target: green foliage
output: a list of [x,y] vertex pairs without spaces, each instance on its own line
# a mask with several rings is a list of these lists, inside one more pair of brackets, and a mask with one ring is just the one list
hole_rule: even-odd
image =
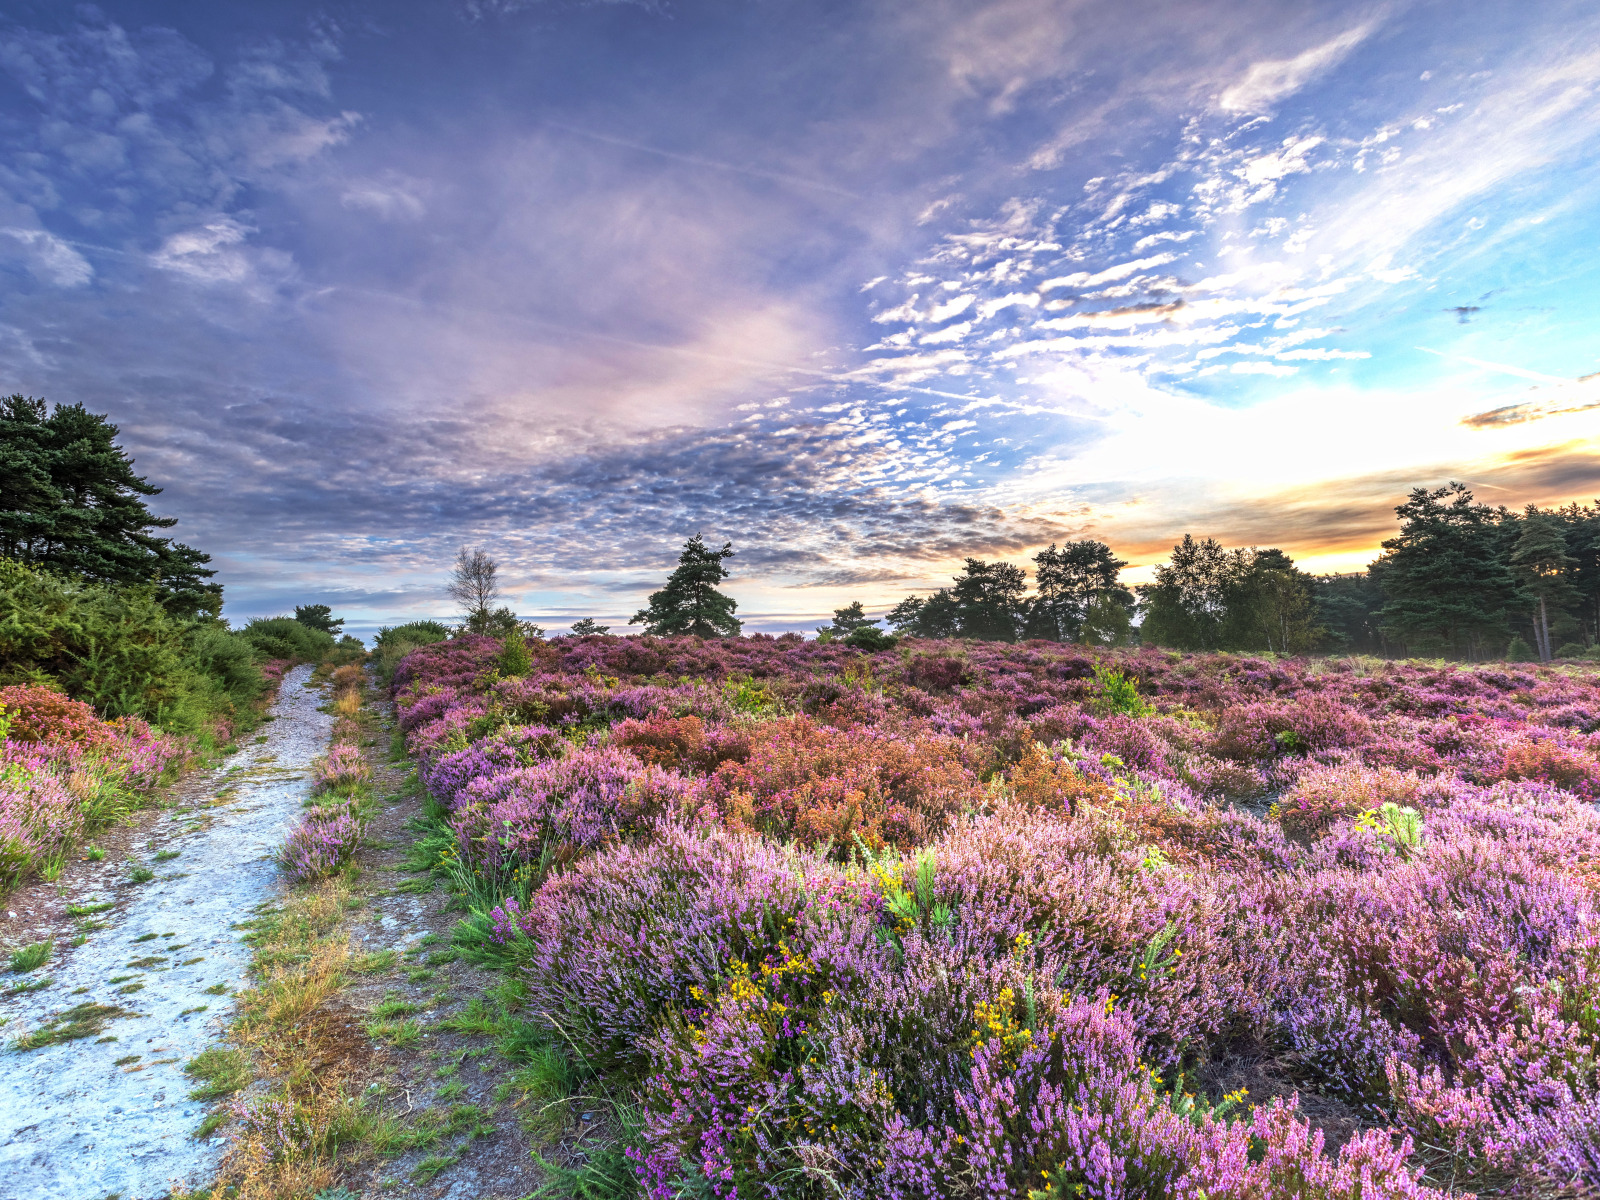
[[1280,653],[1302,653],[1310,650],[1324,632],[1317,624],[1311,578],[1295,568],[1292,559],[1280,550],[1226,549],[1210,537],[1200,542],[1188,534],[1174,547],[1171,561],[1156,568],[1154,583],[1139,588],[1144,617],[1140,635],[1149,643],[1187,650],[1268,650]]
[[1026,576],[1022,568],[1003,562],[987,562],[968,558],[961,573],[953,578],[953,587],[941,589],[925,600],[914,594],[890,610],[885,621],[900,635],[927,638],[965,637],[984,640],[1015,641],[1024,628],[1029,606],[1025,598]]
[[293,619],[314,629],[320,630],[336,637],[340,635],[344,622],[342,618],[335,619],[329,606],[320,604],[316,605],[296,606]]
[[729,574],[723,563],[735,553],[728,542],[719,550],[710,549],[698,533],[685,544],[676,568],[663,588],[649,596],[648,606],[631,617],[629,624],[644,624],[646,634],[661,636],[690,635],[705,637],[737,636],[742,624],[733,616],[738,603],[716,588]]
[[394,627],[382,627],[375,637],[373,655],[379,676],[386,683],[392,679],[395,669],[404,657],[419,647],[448,639],[451,631],[445,624],[432,620],[420,620]]
[[153,590],[146,586],[125,587],[67,579],[8,559],[0,559],[0,683],[30,682],[53,684],[74,698],[94,705],[105,717],[137,715],[174,732],[194,733],[218,716],[233,717],[259,696],[265,687],[250,642],[212,618],[180,619],[159,603]]
[[869,652],[877,652],[891,649],[899,642],[896,637],[873,626],[866,626],[855,629],[843,640],[847,646]]
[[818,634],[830,638],[848,639],[850,635],[859,629],[875,627],[877,623],[875,619],[867,617],[860,601],[855,601],[848,605],[835,610],[831,624],[817,629]]
[[[1064,544],[1059,550],[1054,544],[1034,557],[1038,594],[1029,610],[1026,636],[1066,642],[1086,641],[1092,644],[1121,645],[1126,641],[1127,619],[1134,606],[1133,593],[1119,583],[1120,570],[1128,564],[1116,557],[1107,545],[1091,539]],[[1117,609],[1124,615],[1119,625],[1112,613]],[[1092,619],[1096,628],[1086,632],[1084,625]],[[1119,628],[1123,634],[1121,640],[1111,640]]]
[[1519,634],[1512,638],[1507,648],[1505,656],[1508,661],[1515,662],[1530,662],[1537,661],[1538,657],[1531,645]]
[[130,1015],[130,1011],[117,1006],[100,1004],[88,1001],[60,1013],[46,1021],[34,1031],[15,1040],[11,1046],[18,1051],[27,1051],[54,1044],[100,1035],[109,1021]]
[[1084,644],[1115,648],[1127,645],[1133,635],[1129,606],[1113,591],[1106,589],[1092,598],[1078,627],[1078,640]]
[[522,620],[511,608],[502,606],[491,610],[484,610],[468,614],[461,629],[466,633],[489,636],[502,639],[516,633],[531,638],[541,637],[544,631],[535,622]]
[[216,573],[205,566],[210,556],[151,532],[172,527],[177,519],[154,517],[143,500],[161,491],[133,472],[133,462],[116,442],[119,431],[104,415],[90,413],[81,405],[56,405],[52,411],[43,400],[14,395],[0,400],[0,555],[87,581],[148,587],[154,600],[179,619],[221,613],[222,588],[209,580]]
[[1324,629],[1322,644],[1329,651],[1342,654],[1382,654],[1385,649],[1385,641],[1380,628],[1380,615],[1383,599],[1379,581],[1382,571],[1312,576],[1309,581],[1316,624]]
[[1090,703],[1096,714],[1102,716],[1117,714],[1138,717],[1148,716],[1155,711],[1139,693],[1136,680],[1128,678],[1120,671],[1101,664],[1097,664],[1093,667],[1096,683]]
[[949,589],[941,589],[925,599],[916,595],[911,595],[890,609],[885,618],[888,626],[902,636],[935,639],[950,638],[960,636],[960,615],[958,606]]
[[1504,552],[1501,517],[1492,509],[1474,502],[1472,492],[1462,483],[1432,489],[1416,488],[1395,511],[1403,523],[1399,535],[1384,542],[1382,586],[1386,602],[1382,611],[1384,634],[1406,644],[1412,652],[1482,658],[1487,646],[1504,638],[1509,608],[1517,602],[1517,584]]
[[533,658],[526,641],[519,629],[508,633],[504,637],[501,651],[496,661],[496,665],[500,675],[507,678],[525,676],[533,667]]
[[240,635],[251,644],[263,659],[288,659],[303,662],[319,662],[334,649],[335,639],[331,633],[308,625],[293,618],[292,617],[255,618],[247,623]]
[[199,1082],[198,1086],[190,1092],[190,1098],[205,1100],[214,1099],[237,1092],[251,1082],[252,1075],[248,1057],[241,1049],[217,1046],[207,1049],[186,1065],[183,1071]]
[[1355,828],[1376,833],[1391,840],[1402,854],[1409,854],[1421,848],[1425,830],[1421,816],[1416,809],[1391,802],[1385,802],[1379,808],[1366,811],[1359,815],[1355,822]]
[[580,619],[571,626],[572,635],[579,637],[601,635],[606,635],[609,631],[609,626],[599,624],[594,619],[586,617]]
[[1004,562],[987,562],[968,558],[961,574],[955,577],[951,595],[956,605],[961,636],[983,640],[1015,641],[1019,634],[1025,608],[1026,576],[1023,568]]
[[34,971],[48,961],[53,950],[53,941],[45,941],[30,944],[12,951],[8,960],[7,969],[14,973],[26,973]]
[[1567,535],[1560,521],[1530,505],[1520,525],[1521,531],[1509,555],[1509,562],[1518,579],[1522,596],[1533,608],[1533,626],[1538,657],[1545,662],[1553,657],[1551,646],[1551,619],[1575,604],[1579,594],[1570,577],[1576,561],[1567,551]]

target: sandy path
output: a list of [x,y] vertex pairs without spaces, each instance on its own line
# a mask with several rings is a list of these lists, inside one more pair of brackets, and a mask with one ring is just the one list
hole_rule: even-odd
[[[326,746],[333,718],[317,710],[324,694],[306,687],[312,668],[303,665],[286,675],[263,744],[252,744],[228,759],[205,788],[187,790],[190,798],[151,827],[141,860],[158,872],[126,905],[103,914],[109,924],[76,949],[58,948],[56,958],[38,973],[55,981],[46,989],[1,1001],[7,1050],[0,1058],[0,1197],[4,1200],[155,1200],[177,1185],[193,1187],[210,1181],[221,1146],[190,1138],[208,1105],[187,1098],[194,1082],[181,1073],[184,1064],[219,1038],[233,1007],[228,995],[206,991],[222,984],[229,994],[243,985],[251,955],[233,925],[280,891],[280,878],[269,855],[290,829],[310,788],[306,766]],[[24,1052],[8,1049],[17,1035],[34,1030],[59,1013],[89,1002],[126,1008],[131,1014],[108,1021],[102,1034]],[[80,906],[114,899],[107,889],[67,897]],[[154,862],[154,851],[178,855]]]

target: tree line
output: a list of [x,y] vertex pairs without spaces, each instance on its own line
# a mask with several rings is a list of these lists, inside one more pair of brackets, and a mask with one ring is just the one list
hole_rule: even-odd
[[[906,598],[887,611],[883,630],[858,601],[841,608],[818,634],[870,649],[888,644],[892,635],[1013,641],[1035,639],[1114,646],[1136,641],[1189,650],[1359,653],[1546,660],[1600,651],[1600,504],[1517,511],[1478,503],[1466,484],[1414,489],[1396,511],[1400,528],[1365,571],[1340,575],[1306,574],[1280,548],[1231,548],[1186,534],[1149,583],[1132,589],[1120,582],[1125,563],[1105,543],[1087,539],[1049,547],[1032,557],[1033,591],[1023,565],[969,558],[948,587]],[[220,631],[221,592],[205,554],[163,535],[175,522],[152,515],[144,500],[160,491],[136,473],[106,416],[14,394],[0,400],[0,559],[23,569],[136,597],[186,629]],[[737,603],[720,590],[734,548],[707,544],[698,533],[686,543],[675,571],[630,622],[653,634],[738,635]],[[484,551],[461,549],[447,590],[464,612],[463,629],[498,636],[541,633],[501,603],[494,562]],[[325,607],[299,609],[290,633],[311,627],[331,639],[339,633]],[[607,627],[587,618],[573,626],[574,634],[604,633]],[[18,598],[6,599],[15,626]]]
[[1118,582],[1124,563],[1104,544],[1090,539],[1051,547],[1035,556],[1035,592],[1028,596],[1025,570],[1015,564],[968,559],[952,585],[927,596],[912,595],[889,610],[885,623],[900,635],[1013,641],[1034,638],[1118,646],[1132,639],[1183,650],[1365,653],[1481,659],[1499,657],[1542,660],[1591,654],[1600,643],[1600,505],[1516,511],[1477,503],[1467,485],[1452,482],[1439,488],[1415,488],[1395,510],[1401,526],[1364,573],[1311,575],[1279,548],[1226,548],[1211,538],[1183,537],[1149,583],[1130,590]]

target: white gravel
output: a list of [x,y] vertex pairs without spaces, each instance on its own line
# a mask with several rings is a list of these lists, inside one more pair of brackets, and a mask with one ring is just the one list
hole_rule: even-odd
[[[308,762],[326,748],[333,718],[317,710],[324,694],[306,687],[312,668],[302,665],[285,676],[265,744],[248,746],[228,759],[206,790],[164,816],[152,830],[151,841],[180,855],[160,864],[142,857],[158,876],[137,888],[136,898],[77,950],[58,950],[55,960],[35,974],[55,981],[46,989],[1,1002],[7,1051],[0,1055],[0,1197],[4,1200],[101,1200],[114,1192],[124,1200],[156,1200],[176,1186],[193,1188],[210,1182],[221,1150],[216,1139],[201,1144],[190,1137],[208,1105],[187,1098],[195,1082],[181,1072],[185,1063],[219,1039],[234,1006],[229,996],[205,992],[220,983],[231,993],[243,985],[251,954],[234,925],[280,893],[282,880],[270,856],[295,822],[309,791]],[[24,1052],[9,1049],[14,1038],[63,1011],[86,1001],[130,1007],[137,1014],[110,1022],[103,1033],[116,1041],[88,1038]],[[152,956],[166,960],[141,970],[126,964]],[[108,894],[71,896],[76,904],[112,899]],[[117,1067],[115,1060],[137,1053],[140,1060]],[[135,982],[144,986],[130,995],[117,992]],[[207,1011],[181,1015],[204,1004]],[[18,977],[0,976],[0,986]]]

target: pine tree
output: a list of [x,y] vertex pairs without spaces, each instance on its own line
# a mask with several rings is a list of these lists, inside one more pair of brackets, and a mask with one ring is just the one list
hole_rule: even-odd
[[829,626],[819,627],[816,632],[838,638],[846,638],[859,629],[876,627],[877,620],[866,616],[861,601],[854,601],[850,605],[835,610],[832,622]]
[[722,562],[735,554],[728,541],[719,551],[710,549],[698,533],[686,543],[677,567],[663,588],[650,596],[647,607],[636,613],[629,624],[645,624],[645,633],[658,636],[687,635],[710,637],[738,635],[742,625],[733,615],[737,602],[715,589],[729,574]]
[[968,558],[962,573],[955,577],[950,593],[958,612],[957,622],[961,636],[983,640],[1016,641],[1026,617],[1026,576],[1023,568],[1000,561],[989,562]]
[[1507,609],[1517,601],[1516,580],[1501,548],[1501,516],[1487,506],[1475,503],[1468,487],[1454,482],[1436,489],[1416,488],[1395,511],[1403,524],[1399,535],[1383,542],[1382,584],[1386,601],[1381,614],[1385,635],[1404,642],[1412,651],[1443,652],[1474,659],[1483,657],[1489,643],[1501,643],[1505,636]]
[[894,606],[886,615],[886,623],[898,633],[904,636],[933,639],[941,639],[959,636],[960,632],[958,607],[949,589],[940,589],[926,599],[914,594]]
[[342,631],[344,619],[333,617],[330,606],[318,604],[318,605],[295,606],[294,619],[300,623],[325,632],[337,637]]
[[1549,515],[1560,520],[1566,536],[1568,552],[1574,560],[1573,565],[1566,574],[1577,594],[1574,613],[1576,636],[1591,647],[1600,645],[1600,503],[1593,507],[1574,503]]
[[162,491],[134,472],[133,461],[117,443],[120,430],[103,415],[90,413],[81,405],[56,405],[52,410],[43,400],[14,395],[0,400],[0,555],[70,577],[124,585],[152,585],[156,599],[175,616],[220,613],[222,588],[210,580],[209,555],[151,532],[171,528],[177,519],[154,517],[143,500]]
[[1567,552],[1566,534],[1560,522],[1530,504],[1521,523],[1521,532],[1510,554],[1510,561],[1519,578],[1522,592],[1534,605],[1533,629],[1539,661],[1549,661],[1553,657],[1550,628],[1551,614],[1575,602],[1579,595],[1567,576],[1577,563]]
[[1091,608],[1102,596],[1132,612],[1134,605],[1133,593],[1119,582],[1120,571],[1128,564],[1114,555],[1108,546],[1092,539],[1067,543],[1058,549],[1054,544],[1035,556],[1037,596],[1030,609],[1027,636],[1067,642],[1081,641],[1081,627]]

